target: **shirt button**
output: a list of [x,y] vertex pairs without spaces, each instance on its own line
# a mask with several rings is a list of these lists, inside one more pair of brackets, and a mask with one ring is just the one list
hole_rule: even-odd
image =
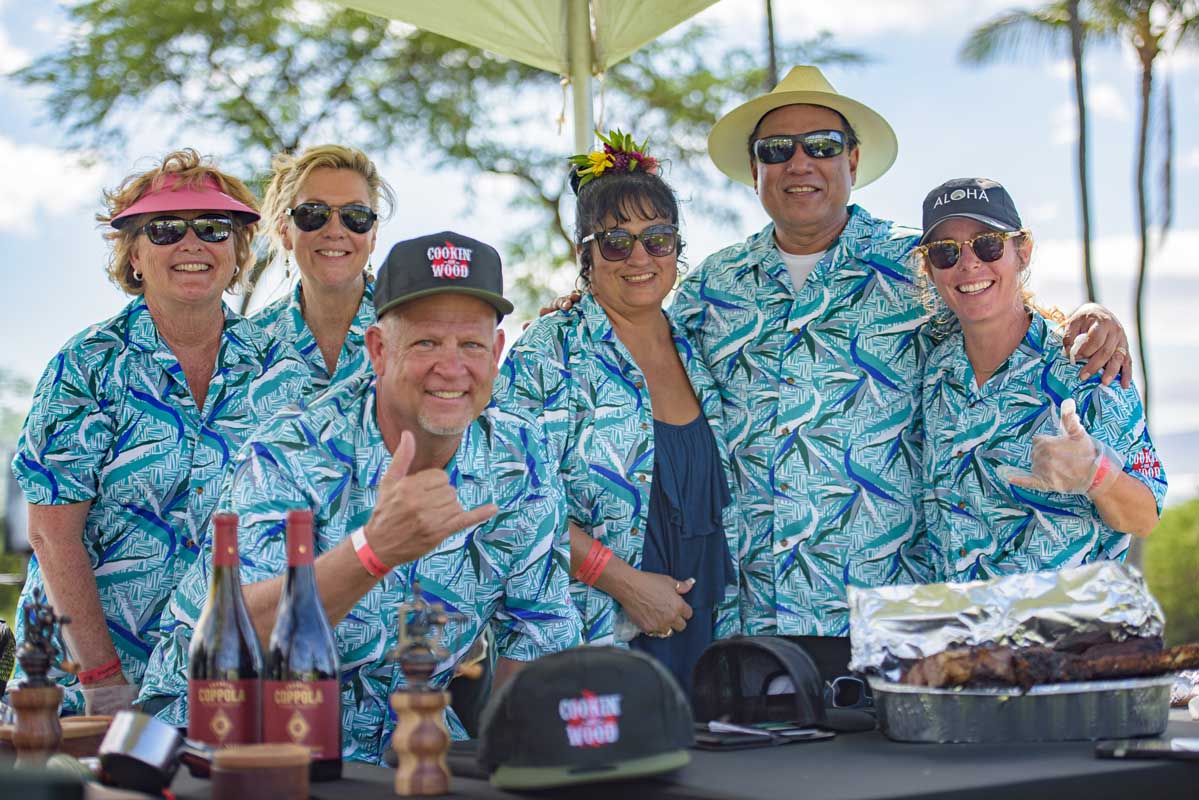
[[785,548],[790,546],[790,544],[789,539],[784,538],[780,543],[780,547],[781,546]]
[[635,535],[639,535],[640,531],[638,527],[635,527],[631,528],[631,534]]
[[956,504],[956,507],[960,510],[965,510],[966,508],[966,503],[963,501],[961,501]]
[[195,489],[195,493],[199,495],[203,495],[204,491],[203,487],[198,485]]
[[642,422],[640,425],[640,429],[643,430],[647,430],[649,427],[648,423]]
[[193,541],[189,538],[186,538],[183,543],[186,549],[191,549],[193,545]]
[[793,335],[797,335],[801,332],[799,327],[794,327],[790,329],[790,333]]
[[645,474],[642,474],[638,475],[638,480],[643,483],[647,481],[648,479],[646,475]]
[[790,429],[786,426],[785,426],[781,428],[781,434],[784,436],[789,435],[790,431]]
[[964,557],[966,556],[967,552],[965,548],[964,547],[959,549],[959,556]]
[[643,388],[644,388],[644,384],[642,381],[638,381],[633,385],[639,390]]
[[787,483],[783,483],[781,484],[780,485],[780,490],[785,492],[789,490],[789,484]]
[[796,381],[794,377],[787,377],[786,379],[786,383],[790,385],[794,385]]

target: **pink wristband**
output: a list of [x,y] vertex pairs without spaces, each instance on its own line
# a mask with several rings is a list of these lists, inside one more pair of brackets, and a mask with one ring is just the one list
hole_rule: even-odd
[[1100,456],[1100,462],[1094,477],[1087,491],[1088,494],[1100,486],[1107,477],[1110,472],[1113,464],[1107,455]]
[[357,556],[359,560],[368,573],[374,577],[380,578],[388,574],[389,570],[385,564],[377,557],[366,538],[364,528],[360,527],[351,533],[351,540]]
[[109,662],[94,668],[80,672],[76,676],[81,684],[86,685],[92,684],[121,673],[122,667],[119,656]]

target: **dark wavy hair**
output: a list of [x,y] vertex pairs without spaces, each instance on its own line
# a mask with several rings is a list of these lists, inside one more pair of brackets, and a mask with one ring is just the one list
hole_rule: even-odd
[[[580,187],[576,168],[572,166],[569,176],[571,189],[576,193],[576,216],[575,243],[580,252],[580,277],[586,285],[590,285],[590,273],[592,264],[590,248],[581,244],[584,238],[602,229],[604,220],[609,217],[622,224],[636,218],[648,220],[658,217],[668,218],[673,225],[679,225],[679,205],[674,190],[658,175],[641,171],[631,172],[608,172]],[[681,258],[685,243],[679,238],[676,256]]]

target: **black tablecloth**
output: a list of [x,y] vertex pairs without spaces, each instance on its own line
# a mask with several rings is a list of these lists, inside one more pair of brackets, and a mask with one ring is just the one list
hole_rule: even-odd
[[[692,763],[673,775],[673,781],[643,781],[582,787],[539,793],[539,797],[614,797],[631,800],[647,797],[680,798],[760,798],[764,800],[807,798],[822,800],[882,798],[1020,798],[1153,800],[1171,798],[1199,798],[1199,762],[1097,759],[1091,742],[955,745],[902,744],[889,741],[877,732],[841,735],[832,740],[729,752],[692,751]],[[347,762],[341,782],[314,784],[312,796],[321,800],[373,800],[393,797],[393,770]],[[453,798],[509,798],[521,796],[496,790],[483,780],[456,777],[452,779]],[[209,783],[181,772],[171,788],[180,800],[207,800],[210,796]],[[1199,722],[1172,720],[1165,736],[1199,736]]]

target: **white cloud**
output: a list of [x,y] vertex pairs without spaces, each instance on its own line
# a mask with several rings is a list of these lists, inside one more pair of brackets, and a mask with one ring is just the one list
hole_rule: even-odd
[[1199,169],[1199,144],[1179,157],[1178,161],[1179,165],[1182,169]]
[[0,27],[0,73],[8,73],[22,68],[29,64],[32,59],[29,52],[16,46],[11,42],[8,32],[5,28]]
[[1030,207],[1024,215],[1024,221],[1034,227],[1051,222],[1057,218],[1059,211],[1059,205],[1055,202],[1045,202]]
[[1120,121],[1124,121],[1130,118],[1129,107],[1124,97],[1116,86],[1110,83],[1091,83],[1086,90],[1088,116],[1095,118],[1102,118]]
[[36,229],[29,221],[40,213],[58,215],[96,206],[107,173],[102,167],[82,165],[78,157],[36,144],[20,144],[0,135],[0,174],[4,174],[6,189],[0,196],[0,232],[23,236],[37,236]]
[[1050,140],[1053,145],[1064,145],[1074,143],[1077,139],[1077,114],[1073,102],[1068,102],[1058,105],[1051,114],[1050,123]]

